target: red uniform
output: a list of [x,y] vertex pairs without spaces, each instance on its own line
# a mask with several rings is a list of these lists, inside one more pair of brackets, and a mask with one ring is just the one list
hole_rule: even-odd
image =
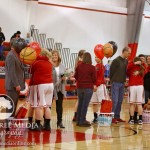
[[140,71],[140,65],[136,65],[132,62],[128,64],[127,70],[127,74],[129,78],[129,86],[142,85],[143,85],[143,78],[147,70],[146,67],[147,66],[142,64],[144,68],[144,72],[143,75],[139,74],[138,75],[134,75],[135,70],[136,71]]
[[97,77],[96,86],[100,86],[101,84],[105,84],[104,74],[105,72],[105,68],[103,64],[96,64],[95,69],[96,67],[96,71]]

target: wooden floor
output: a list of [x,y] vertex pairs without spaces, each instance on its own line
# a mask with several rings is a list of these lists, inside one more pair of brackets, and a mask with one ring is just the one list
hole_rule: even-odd
[[[101,127],[97,125],[94,125],[90,127],[80,127],[76,126],[76,124],[72,122],[73,113],[74,111],[75,99],[65,99],[64,102],[64,109],[63,122],[66,128],[59,131],[56,127],[56,122],[55,103],[53,103],[52,109],[51,128],[52,128],[51,132],[47,131],[42,131],[40,132],[36,131],[32,131],[26,130],[23,136],[9,136],[5,135],[0,137],[0,149],[26,150],[34,149],[41,150],[150,150],[150,124],[144,124],[140,126],[138,125],[132,125],[132,126],[127,123],[123,124],[113,124],[109,127]],[[127,103],[125,99],[122,108],[121,117],[127,121],[129,117],[129,108],[128,110],[129,105]],[[93,118],[92,107],[90,104],[88,111],[87,120],[92,121]],[[24,100],[22,100],[18,103],[23,103]]]

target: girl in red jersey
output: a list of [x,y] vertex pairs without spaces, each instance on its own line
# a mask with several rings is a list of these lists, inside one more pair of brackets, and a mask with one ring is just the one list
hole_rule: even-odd
[[99,109],[98,109],[100,104],[101,104],[102,99],[105,99],[106,95],[106,88],[104,76],[105,68],[102,62],[102,60],[97,57],[95,57],[95,60],[97,64],[96,64],[95,68],[96,68],[97,79],[96,83],[97,89],[95,92],[94,91],[91,99],[91,103],[93,104],[93,108],[94,116],[93,123],[97,123],[97,119],[98,115],[97,113]]
[[[30,87],[28,101],[29,101],[32,108],[30,109],[29,116],[29,122],[33,121],[32,120],[34,108],[35,110],[35,120],[36,118],[35,124],[36,125],[29,129],[34,130],[36,130],[41,131],[42,129],[47,130],[51,130],[50,123],[51,116],[50,113],[51,113],[49,107],[51,107],[52,102],[53,94],[54,87],[53,82],[52,68],[53,68],[51,61],[52,54],[46,49],[42,49],[40,54],[32,65],[31,70],[31,74],[32,74],[30,82]],[[43,109],[44,111],[44,124],[42,128],[41,121],[43,118]]]
[[144,103],[144,94],[143,79],[146,72],[146,68],[145,67],[142,63],[140,58],[139,57],[135,57],[134,61],[128,64],[127,71],[127,72],[129,79],[129,95],[130,111],[130,118],[129,122],[130,124],[134,124],[134,113],[136,105],[137,105],[138,113],[139,117],[138,124],[143,124],[142,119],[143,108],[142,107],[142,103]]

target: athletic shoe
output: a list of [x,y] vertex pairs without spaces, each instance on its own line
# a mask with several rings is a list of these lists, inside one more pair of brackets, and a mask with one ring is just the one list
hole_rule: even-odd
[[142,120],[138,120],[138,124],[141,125],[143,124],[143,121]]
[[98,121],[95,117],[92,122],[92,123],[97,124],[98,122]]
[[134,120],[129,120],[128,124],[129,123],[130,124],[134,124]]
[[74,122],[76,122],[76,117],[74,116],[72,120]]
[[112,119],[112,123],[113,123],[117,124],[118,122],[116,118],[114,118]]
[[120,119],[122,118],[117,118],[117,121],[120,122],[125,123],[127,121]]

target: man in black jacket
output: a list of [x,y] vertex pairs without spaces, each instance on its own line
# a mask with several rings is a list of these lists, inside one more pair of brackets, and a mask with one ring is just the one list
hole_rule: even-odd
[[110,67],[110,74],[111,88],[111,92],[113,104],[112,112],[114,112],[114,117],[112,121],[113,123],[122,122],[126,122],[120,118],[120,114],[122,102],[123,101],[124,89],[124,83],[126,80],[126,70],[128,62],[127,59],[130,55],[131,53],[131,49],[129,47],[125,47],[122,51],[122,55],[117,57],[118,58],[114,59]]

